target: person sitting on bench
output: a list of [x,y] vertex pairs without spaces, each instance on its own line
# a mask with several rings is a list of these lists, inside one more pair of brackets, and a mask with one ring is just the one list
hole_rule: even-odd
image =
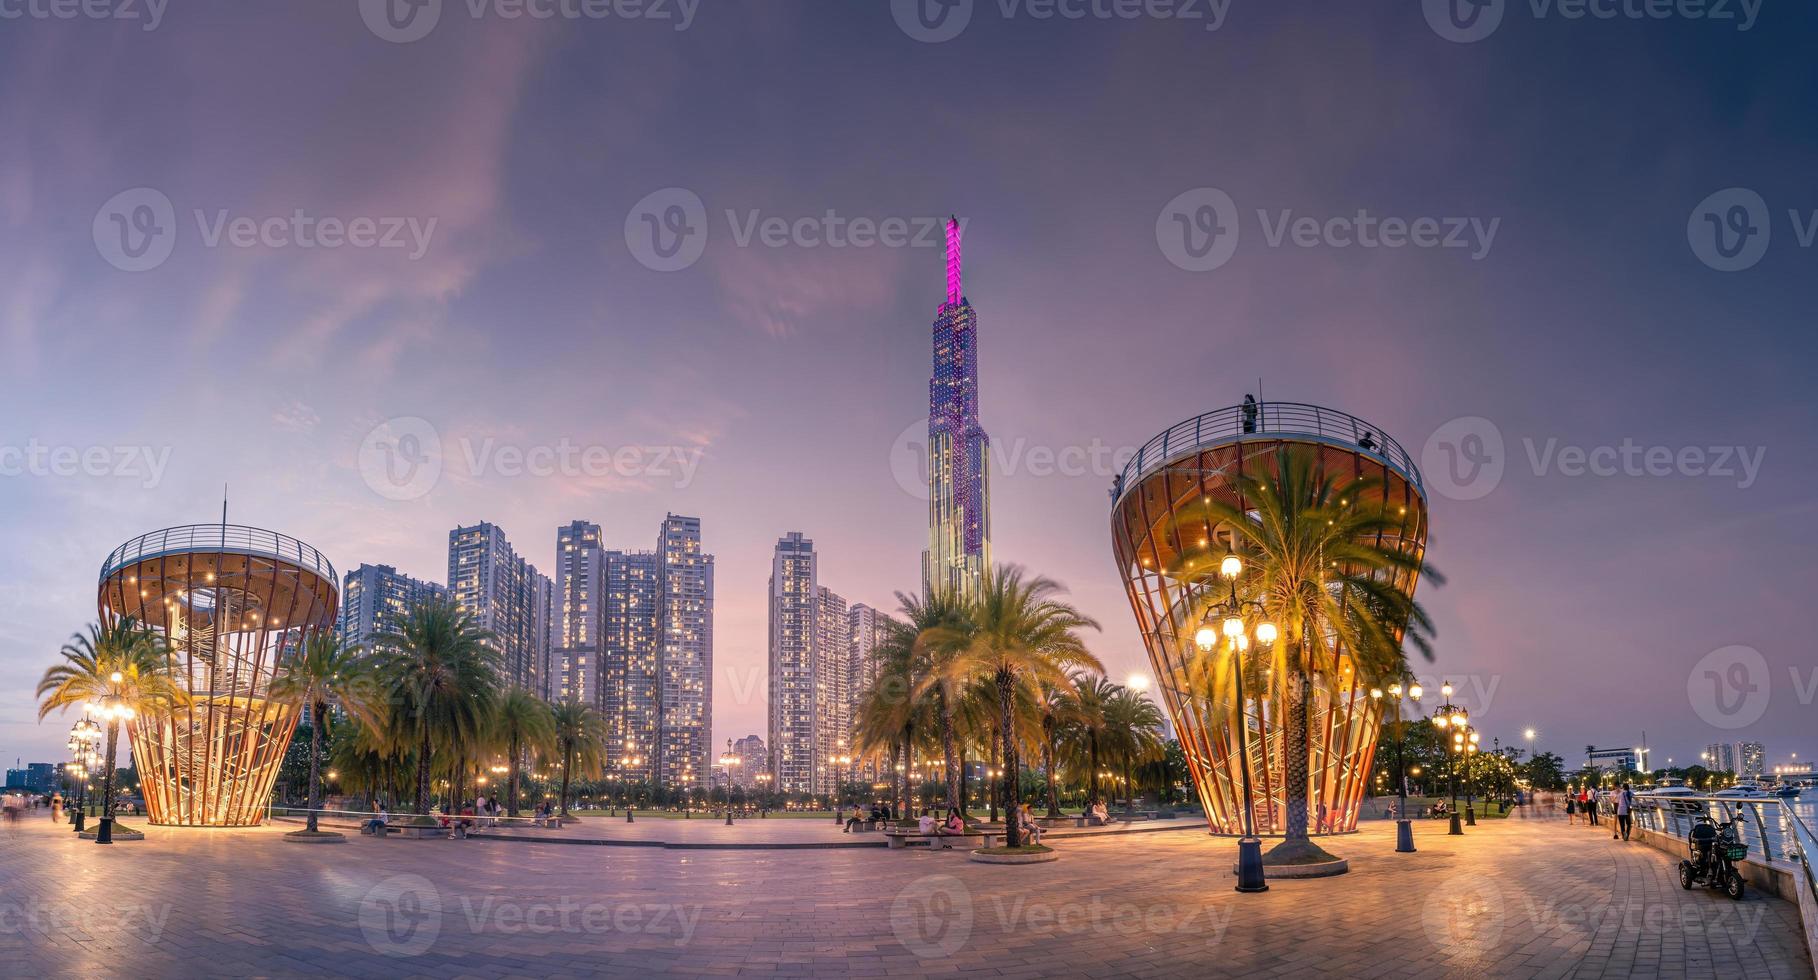
[[382,806],[380,810],[369,820],[364,824],[363,832],[382,838],[386,835],[386,830],[390,817],[388,809]]
[[924,836],[933,836],[937,834],[938,830],[936,819],[931,812],[925,811],[918,820],[918,832]]
[[944,835],[958,835],[965,833],[965,824],[957,808],[950,808],[948,816],[940,831]]

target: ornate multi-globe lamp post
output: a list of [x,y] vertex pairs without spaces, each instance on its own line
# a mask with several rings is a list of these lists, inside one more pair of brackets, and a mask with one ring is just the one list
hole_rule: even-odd
[[1463,756],[1462,745],[1469,718],[1468,710],[1450,703],[1455,688],[1448,682],[1442,684],[1441,693],[1446,702],[1437,709],[1433,718],[1434,725],[1443,731],[1450,728],[1452,736],[1451,751],[1455,762],[1448,767],[1451,799],[1451,808],[1448,835],[1463,835],[1458,805],[1456,760]]
[[[1394,705],[1394,725],[1398,784],[1397,833],[1397,852],[1415,853],[1410,819],[1407,814],[1407,775],[1405,765],[1405,725],[1402,709],[1404,687],[1398,682],[1389,686],[1386,693]],[[1405,697],[1418,703],[1424,692],[1419,683],[1410,683],[1405,690]],[[1373,688],[1369,694],[1374,701],[1380,701],[1386,692],[1381,688]]]
[[[1264,611],[1262,605],[1252,600],[1239,600],[1235,584],[1243,569],[1243,561],[1234,553],[1228,553],[1220,563],[1219,574],[1227,581],[1228,597],[1210,610],[1195,634],[1195,645],[1205,654],[1212,655],[1222,641],[1227,652],[1231,656],[1235,688],[1234,710],[1240,715],[1238,738],[1243,802],[1243,835],[1239,841],[1238,884],[1235,890],[1248,893],[1268,890],[1262,862],[1260,838],[1255,834],[1248,743],[1248,724],[1240,720],[1246,704],[1243,684],[1243,654],[1254,640],[1260,647],[1269,647],[1277,640],[1278,632],[1274,624],[1262,618]],[[1247,616],[1259,620],[1253,628],[1247,623]]]
[[78,796],[73,829],[78,834],[85,832],[89,781],[100,762],[98,747],[103,736],[100,725],[91,718],[84,717],[73,725],[68,743],[73,759],[73,773]]

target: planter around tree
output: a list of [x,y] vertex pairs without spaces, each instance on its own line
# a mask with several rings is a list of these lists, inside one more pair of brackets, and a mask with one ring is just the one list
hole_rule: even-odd
[[969,859],[978,863],[1015,865],[1045,863],[1058,860],[1059,852],[1044,845],[1026,845],[1013,849],[1001,847],[976,849],[970,852]]
[[334,843],[342,843],[346,841],[346,837],[338,832],[317,830],[313,832],[306,830],[299,830],[283,834],[283,840],[291,842],[311,844]]

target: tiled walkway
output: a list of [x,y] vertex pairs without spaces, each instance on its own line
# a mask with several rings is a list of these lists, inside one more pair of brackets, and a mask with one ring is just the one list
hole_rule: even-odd
[[1716,977],[1812,979],[1794,905],[1756,894],[1737,904],[1713,892],[1679,890],[1668,855],[1540,820],[1486,821],[1465,838],[1446,838],[1439,824],[1419,826],[1419,854],[1397,855],[1384,825],[1333,843],[1355,869],[1338,880],[1278,882],[1264,895],[1231,892],[1232,843],[1190,832],[1064,841],[1061,861],[1030,867],[986,867],[957,854],[871,850],[693,851],[519,843],[355,839],[337,846],[280,843],[275,832],[150,831],[146,842],[99,847],[37,818],[0,837],[0,965],[12,976],[591,976],[595,975],[932,976]]

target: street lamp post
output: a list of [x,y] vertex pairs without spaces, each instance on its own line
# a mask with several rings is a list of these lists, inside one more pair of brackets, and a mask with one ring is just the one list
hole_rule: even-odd
[[835,754],[829,756],[829,766],[833,779],[832,791],[829,795],[829,800],[833,813],[833,821],[836,826],[842,824],[839,797],[841,782],[842,770],[851,763],[852,757],[848,755]]
[[731,793],[732,785],[732,774],[734,767],[740,765],[742,760],[732,752],[732,740],[728,737],[726,753],[720,757],[720,763],[726,775],[725,825],[729,827],[733,826],[732,799]]
[[113,791],[114,769],[112,763],[112,754],[120,723],[132,719],[136,712],[121,699],[121,686],[126,678],[121,671],[114,671],[110,676],[110,695],[95,709],[107,723],[107,738],[109,749],[108,764],[104,770],[102,796],[102,810],[96,838],[96,844],[113,844]]
[[[1402,709],[1403,685],[1397,681],[1386,690],[1393,704],[1395,712],[1394,722],[1399,801],[1397,811],[1397,852],[1412,853],[1416,850],[1413,841],[1411,820],[1407,814],[1407,777],[1404,752],[1405,738],[1405,726]],[[1424,692],[1419,683],[1410,683],[1405,690],[1405,696],[1418,703]],[[1379,700],[1384,694],[1384,689],[1372,688],[1371,699]]]
[[[1239,600],[1235,584],[1243,569],[1242,560],[1232,551],[1221,560],[1219,573],[1227,582],[1228,598],[1211,609],[1195,634],[1195,644],[1202,653],[1211,654],[1217,647],[1222,636],[1226,650],[1232,658],[1235,683],[1235,699],[1243,805],[1242,836],[1239,841],[1239,851],[1237,892],[1253,893],[1268,890],[1262,862],[1261,843],[1255,832],[1248,746],[1248,724],[1244,691],[1242,654],[1249,647],[1253,633],[1256,642],[1263,647],[1271,646],[1277,638],[1277,628],[1265,619],[1257,623],[1253,631],[1247,626],[1245,616],[1247,612],[1260,618],[1265,612],[1259,602]],[[1219,625],[1214,626],[1214,619],[1223,619]]]
[[1453,762],[1448,767],[1451,800],[1452,804],[1449,824],[1448,835],[1463,835],[1458,808],[1457,779],[1457,759],[1463,756],[1464,733],[1470,716],[1465,709],[1451,704],[1450,699],[1455,690],[1449,681],[1442,684],[1441,693],[1446,703],[1438,708],[1433,719],[1435,726],[1443,730],[1448,728],[1452,730],[1453,740],[1452,744]]

